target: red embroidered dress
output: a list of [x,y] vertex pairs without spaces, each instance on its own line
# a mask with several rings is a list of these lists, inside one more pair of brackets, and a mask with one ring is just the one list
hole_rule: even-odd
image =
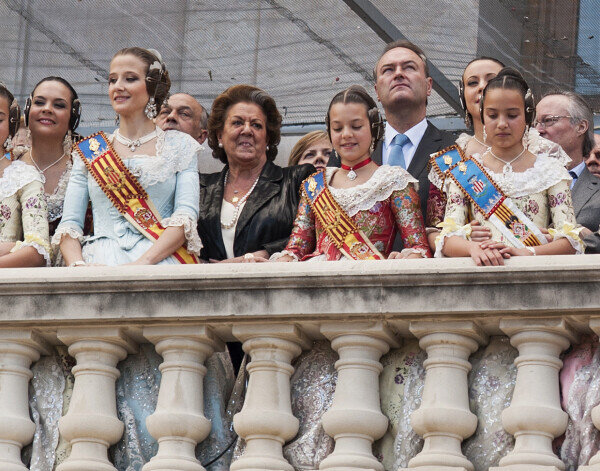
[[[352,188],[329,188],[335,199],[382,254],[387,257],[391,251],[397,231],[400,231],[405,248],[403,252],[419,253],[424,257],[432,257],[428,245],[418,195],[413,185],[417,181],[401,167],[392,167],[385,165],[378,168],[367,182]],[[287,253],[299,261],[317,258],[321,260],[337,260],[344,258],[315,216],[305,195],[302,196],[291,236],[284,252],[272,255],[273,260]],[[325,178],[329,183],[337,168],[327,168]]]

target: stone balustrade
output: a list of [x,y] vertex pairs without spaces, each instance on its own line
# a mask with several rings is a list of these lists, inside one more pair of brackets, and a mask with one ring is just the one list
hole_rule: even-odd
[[[335,440],[335,449],[320,465],[321,470],[384,470],[372,453],[372,443],[383,435],[388,424],[379,404],[380,357],[404,337],[417,338],[427,355],[425,383],[420,408],[412,414],[412,428],[425,439],[423,450],[408,463],[408,469],[472,471],[473,466],[461,451],[461,442],[475,432],[477,417],[470,411],[467,375],[471,367],[468,357],[492,335],[507,335],[518,352],[516,385],[510,406],[502,414],[503,427],[515,437],[515,448],[494,468],[509,471],[564,470],[564,465],[552,451],[552,439],[564,432],[568,419],[560,407],[558,373],[561,366],[559,355],[582,334],[600,333],[600,256],[515,257],[503,267],[474,267],[470,259],[188,266],[2,270],[0,279],[0,470],[25,471],[19,451],[32,440],[34,427],[29,415],[27,385],[31,375],[30,365],[56,345],[66,345],[78,364],[73,369],[75,384],[69,410],[60,421],[60,433],[71,445],[71,454],[58,471],[115,471],[107,456],[108,447],[120,439],[124,428],[117,416],[115,402],[116,364],[144,342],[151,342],[164,360],[161,366],[162,380],[155,412],[147,420],[148,430],[159,444],[157,455],[144,466],[144,470],[204,470],[194,455],[194,447],[208,436],[210,425],[203,412],[204,362],[212,352],[224,349],[224,342],[239,340],[250,357],[248,386],[243,407],[234,419],[234,427],[246,443],[244,454],[232,464],[231,470],[294,470],[282,455],[282,446],[298,432],[298,420],[292,413],[289,384],[293,360],[316,339],[328,339],[339,356],[336,366],[338,379],[332,405],[322,418],[324,430]],[[600,455],[596,455],[584,469],[600,471]],[[600,428],[600,405],[593,410],[594,424]]]

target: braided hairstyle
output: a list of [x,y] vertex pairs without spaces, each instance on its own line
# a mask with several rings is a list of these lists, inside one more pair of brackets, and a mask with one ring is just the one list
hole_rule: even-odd
[[494,89],[499,89],[514,90],[519,92],[523,98],[524,102],[525,120],[527,127],[531,126],[535,118],[535,101],[531,90],[522,75],[516,70],[509,67],[505,67],[493,78],[489,82],[483,91],[480,109],[480,113],[482,124],[484,121],[484,105],[487,92]]
[[17,101],[15,100],[14,96],[3,83],[0,83],[0,97],[5,98],[8,104],[9,112],[8,121],[9,119],[9,137],[12,138],[16,133],[20,125],[21,111]]

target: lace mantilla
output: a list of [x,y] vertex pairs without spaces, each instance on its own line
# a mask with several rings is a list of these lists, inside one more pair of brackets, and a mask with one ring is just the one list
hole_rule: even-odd
[[466,133],[461,133],[455,142],[463,151],[465,150],[468,143],[472,137],[472,136]]
[[199,256],[203,245],[197,231],[197,223],[192,217],[186,214],[175,214],[170,217],[163,219],[160,223],[165,227],[183,227],[187,243],[187,251]]
[[62,216],[65,195],[71,172],[74,158],[80,158],[77,154],[73,153],[71,159],[67,161],[65,170],[61,176],[53,193],[50,194],[46,193],[44,194],[48,208],[48,221],[53,222],[61,218]]
[[[539,153],[537,156],[534,166],[523,172],[513,172],[509,178],[505,178],[503,174],[494,172],[486,167],[486,170],[494,181],[500,186],[507,196],[516,198],[541,192],[564,180],[570,181],[571,178],[568,172],[560,161],[551,157],[546,153]],[[483,163],[480,153],[472,156],[481,163]]]
[[569,164],[572,160],[562,148],[561,146],[541,136],[535,128],[530,128],[527,137],[527,142],[523,142],[525,146],[527,146],[529,151],[536,155],[544,154],[551,158],[559,161],[563,167]]
[[[157,127],[156,152],[156,156],[151,156],[142,154],[129,157],[127,160],[134,159],[143,159],[143,160],[130,164],[129,168],[132,173],[144,188],[165,181],[173,175],[188,168],[194,156],[204,149],[199,143],[190,136],[184,133],[172,130],[166,132]],[[109,136],[112,142],[113,135]]]
[[20,161],[14,161],[5,169],[3,175],[0,179],[0,200],[11,196],[26,185],[36,180],[42,182],[41,174],[32,166]]
[[[329,186],[330,191],[336,200],[347,213],[351,217],[362,211],[370,209],[378,202],[388,199],[393,192],[405,189],[409,183],[419,183],[408,172],[400,167],[394,166],[383,165],[376,170],[368,181],[360,185],[350,188],[334,188]],[[337,168],[327,167],[325,176],[328,182],[330,181]]]

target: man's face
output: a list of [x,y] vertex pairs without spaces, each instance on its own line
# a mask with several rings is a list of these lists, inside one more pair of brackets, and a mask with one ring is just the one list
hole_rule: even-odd
[[167,104],[163,106],[157,120],[157,125],[164,130],[177,130],[188,134],[195,138],[201,144],[206,140],[207,134],[207,130],[200,128],[200,121],[202,110],[201,105],[191,96],[183,93],[179,93],[170,97]]
[[585,131],[585,122],[583,128],[580,123],[572,124],[568,110],[569,100],[566,96],[558,95],[550,95],[541,99],[536,108],[536,128],[540,135],[560,145],[566,153],[570,155],[574,152],[581,150],[582,146],[583,135]]
[[432,79],[425,76],[425,64],[419,55],[409,49],[399,47],[390,50],[383,55],[376,66],[377,78],[375,88],[378,98],[385,110],[398,108],[399,105],[408,105],[412,107],[421,105],[424,107],[432,88]]
[[585,162],[589,172],[596,176],[596,177],[600,178],[600,135],[594,134],[595,145]]

